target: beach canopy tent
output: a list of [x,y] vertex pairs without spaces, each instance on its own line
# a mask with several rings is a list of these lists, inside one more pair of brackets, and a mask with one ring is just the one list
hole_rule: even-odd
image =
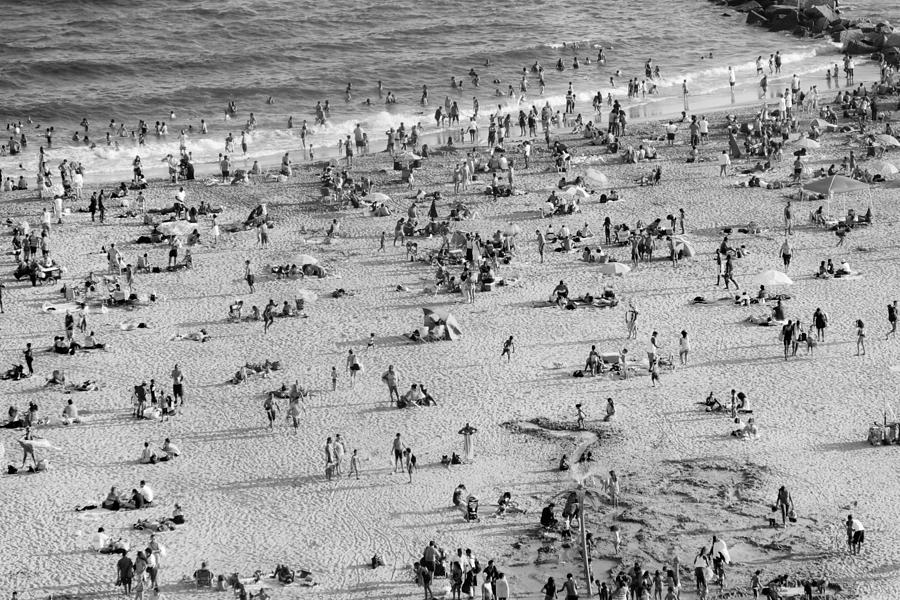
[[456,340],[462,335],[462,331],[454,316],[446,309],[436,307],[432,308],[427,307],[423,307],[424,325],[430,330],[436,327],[443,325],[444,329],[445,338],[449,340]]
[[784,273],[773,269],[769,269],[761,272],[750,279],[749,284],[755,286],[771,286],[792,285],[793,281]]
[[296,256],[293,262],[295,264],[302,267],[308,265],[316,265],[319,263],[318,259],[306,254],[301,254]]
[[837,130],[837,125],[830,123],[822,118],[817,118],[812,122],[822,131],[833,131]]
[[682,258],[691,258],[696,255],[696,251],[692,244],[684,238],[679,236],[674,237],[676,251],[680,256]]

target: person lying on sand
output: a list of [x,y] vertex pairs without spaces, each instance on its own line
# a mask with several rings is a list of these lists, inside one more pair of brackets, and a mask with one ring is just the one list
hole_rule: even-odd
[[171,338],[171,341],[180,340],[195,341],[202,342],[206,342],[210,337],[205,329],[200,329],[199,332],[194,332],[186,334],[177,334]]

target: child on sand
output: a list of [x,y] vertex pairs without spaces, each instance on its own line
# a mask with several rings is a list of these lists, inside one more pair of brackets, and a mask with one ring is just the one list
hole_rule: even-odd
[[582,409],[582,404],[576,404],[575,406],[577,413],[577,426],[579,430],[584,430],[585,419],[586,415]]
[[358,450],[354,449],[350,459],[350,466],[348,476],[348,478],[352,477],[355,474],[357,480],[359,480],[359,465]]

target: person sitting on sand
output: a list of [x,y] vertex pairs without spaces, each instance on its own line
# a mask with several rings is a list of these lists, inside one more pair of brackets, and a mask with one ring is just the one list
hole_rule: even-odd
[[718,399],[714,397],[713,392],[711,392],[707,397],[702,404],[706,405],[705,406],[705,412],[721,412],[725,410],[725,408]]
[[85,337],[84,342],[82,346],[83,349],[101,349],[105,348],[106,344],[97,342],[96,340],[94,331],[91,331],[90,334]]
[[101,504],[101,507],[108,510],[119,511],[122,506],[119,493],[116,487],[112,486],[107,496]]
[[69,399],[62,412],[62,421],[64,425],[68,425],[71,423],[81,423],[78,410],[72,399]]
[[589,224],[585,223],[583,228],[576,231],[576,235],[579,237],[584,238],[594,237],[594,232],[590,228]]
[[559,462],[558,469],[561,471],[567,471],[571,468],[570,467],[568,460],[567,455],[563,454]]
[[180,450],[176,445],[171,442],[170,438],[165,438],[163,446],[161,448],[165,454],[165,458],[162,460],[172,460],[180,455]]
[[547,506],[543,508],[540,520],[541,526],[545,528],[554,528],[558,525],[558,521],[554,514],[555,503],[551,502]]
[[458,507],[463,506],[464,500],[468,496],[468,492],[464,484],[460,483],[455,489],[452,496],[452,501],[453,505]]
[[567,303],[569,292],[568,288],[562,279],[556,287],[555,287],[551,294],[550,299],[551,302],[556,302],[559,306],[563,306]]
[[779,299],[775,305],[772,310],[772,316],[773,320],[778,321],[782,321],[786,320],[785,311],[781,300]]
[[290,305],[288,301],[284,301],[282,309],[280,313],[280,317],[292,317],[296,315],[295,311]]

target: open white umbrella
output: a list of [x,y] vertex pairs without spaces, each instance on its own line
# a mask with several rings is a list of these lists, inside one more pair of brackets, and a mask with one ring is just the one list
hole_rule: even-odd
[[400,156],[401,159],[407,161],[420,160],[422,157],[410,151],[407,151]]
[[385,194],[377,192],[373,192],[368,194],[365,198],[367,201],[384,203],[392,201],[391,197]]
[[628,273],[632,270],[628,265],[618,262],[609,262],[605,263],[600,263],[598,267],[601,273],[605,275],[623,275]]
[[311,303],[316,301],[318,297],[316,293],[310,290],[302,289],[294,292],[297,299],[302,299],[304,302]]
[[750,279],[749,284],[756,286],[760,285],[769,286],[792,285],[793,281],[784,273],[773,269],[769,269],[761,272]]
[[517,235],[521,232],[521,228],[516,224],[510,222],[506,226],[503,231],[504,234],[508,236],[513,236]]
[[306,254],[301,254],[294,258],[294,263],[300,266],[312,265],[316,265],[319,263],[318,259]]
[[885,160],[875,160],[862,164],[863,167],[873,174],[880,174],[886,177],[896,174],[900,171],[894,164]]
[[803,137],[798,140],[795,145],[801,148],[805,148],[809,150],[821,148],[821,144],[818,142],[807,137]]
[[584,188],[573,186],[564,191],[562,194],[569,197],[576,198],[584,200],[590,197],[590,194]]
[[598,170],[593,168],[586,169],[585,178],[586,180],[591,183],[598,186],[604,186],[608,185],[609,181],[607,176]]
[[900,147],[900,141],[893,136],[886,134],[878,134],[874,136],[875,141],[876,141],[883,146],[888,147]]
[[158,227],[159,231],[166,235],[184,235],[189,233],[199,226],[195,223],[191,223],[188,221],[183,220],[179,221],[169,221],[161,223]]

